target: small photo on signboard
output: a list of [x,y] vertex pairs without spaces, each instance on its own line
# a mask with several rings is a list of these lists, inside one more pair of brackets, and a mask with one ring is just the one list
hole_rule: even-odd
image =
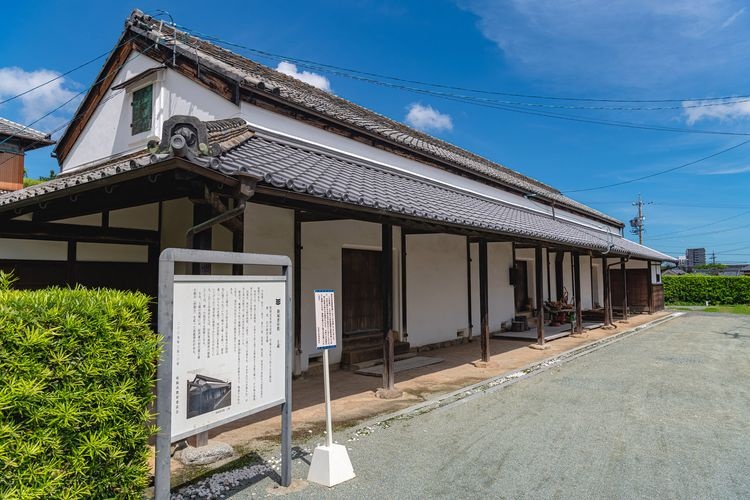
[[231,392],[232,386],[230,382],[225,381],[203,375],[196,375],[193,380],[187,382],[187,419],[191,418],[226,407],[231,406]]

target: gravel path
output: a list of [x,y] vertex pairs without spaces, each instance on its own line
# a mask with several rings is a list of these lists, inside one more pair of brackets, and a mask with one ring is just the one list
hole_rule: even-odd
[[[375,430],[372,434],[348,442],[349,435],[335,436],[347,444],[357,477],[332,489],[302,482],[288,497],[323,498],[673,498],[750,498],[750,317],[690,313],[502,389]],[[268,477],[233,493],[232,498],[267,496],[274,483]],[[296,459],[294,477],[305,478],[308,466],[303,459]]]

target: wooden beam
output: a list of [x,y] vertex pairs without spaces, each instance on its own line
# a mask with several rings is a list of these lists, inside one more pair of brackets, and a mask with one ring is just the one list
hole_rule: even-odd
[[489,342],[490,337],[489,318],[488,281],[488,256],[487,241],[482,238],[479,242],[479,276],[480,298],[481,337],[481,360],[486,363],[490,361]]
[[393,243],[392,230],[393,226],[390,224],[381,224],[382,233],[381,242],[382,247],[381,260],[381,280],[383,307],[382,315],[383,327],[383,387],[390,391],[395,390],[394,345],[395,340],[393,336],[392,327],[393,322],[392,307],[393,283]]
[[[537,297],[543,297],[543,276],[541,272],[543,248],[540,246],[535,247],[535,264],[537,272],[535,272],[536,292]],[[544,323],[544,309],[542,300],[536,300],[537,326],[537,346],[544,346],[545,342]]]
[[12,238],[42,240],[73,240],[85,242],[133,244],[159,244],[159,231],[135,229],[92,226],[58,223],[39,223],[31,221],[24,221],[12,220],[0,222],[0,238]]

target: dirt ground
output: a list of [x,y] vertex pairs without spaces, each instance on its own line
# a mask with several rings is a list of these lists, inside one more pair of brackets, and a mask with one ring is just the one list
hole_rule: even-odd
[[[582,337],[565,337],[548,342],[549,348],[544,350],[531,349],[529,340],[490,339],[491,362],[485,367],[478,367],[472,364],[480,358],[480,342],[476,336],[472,342],[423,352],[418,355],[442,358],[443,362],[429,366],[396,373],[396,388],[403,392],[400,398],[388,400],[375,397],[375,390],[381,386],[382,379],[338,370],[331,372],[332,413],[334,417],[334,427],[339,429],[352,426],[379,415],[388,414],[484,380],[558,355],[566,351],[633,328],[666,316],[668,311],[654,314],[634,315],[627,323],[617,322],[617,329],[595,329],[586,331]],[[272,409],[212,430],[209,434],[210,441],[218,441],[230,444],[241,454],[256,452],[262,455],[278,447],[280,431],[280,417],[278,409]],[[293,382],[293,442],[307,439],[323,432],[325,425],[325,413],[322,374],[300,378]],[[172,460],[173,477],[177,483],[194,475],[177,460]],[[194,473],[206,472],[203,468]]]

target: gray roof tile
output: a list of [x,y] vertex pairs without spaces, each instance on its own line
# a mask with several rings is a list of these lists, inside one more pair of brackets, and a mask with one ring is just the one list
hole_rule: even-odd
[[11,136],[20,140],[21,142],[26,143],[25,149],[32,149],[49,145],[54,144],[47,134],[6,119],[0,117],[0,136]]

